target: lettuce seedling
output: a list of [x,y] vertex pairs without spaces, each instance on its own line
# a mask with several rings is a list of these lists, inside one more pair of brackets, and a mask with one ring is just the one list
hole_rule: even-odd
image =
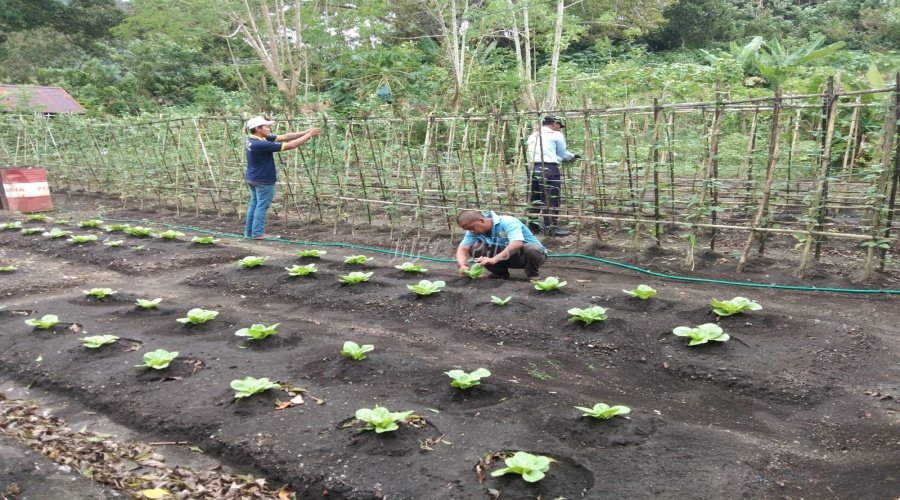
[[230,385],[233,390],[235,390],[235,399],[240,399],[264,392],[270,389],[280,387],[277,383],[270,381],[267,377],[257,379],[249,376],[243,379],[233,380]]
[[453,387],[461,389],[467,389],[480,384],[480,379],[488,377],[491,375],[490,371],[484,368],[479,368],[469,373],[459,369],[450,370],[450,371],[444,373],[453,379],[450,385]]
[[546,278],[542,281],[536,280],[531,281],[537,291],[538,290],[544,292],[552,291],[564,286],[566,286],[567,282],[558,280],[560,279],[552,276]]
[[12,272],[18,269],[17,268],[17,267],[10,265],[6,265],[8,266],[0,266],[0,272]]
[[113,240],[107,239],[103,241],[103,244],[109,247],[114,248],[123,246],[124,240]]
[[104,229],[108,232],[121,232],[126,230],[130,228],[129,224],[114,223],[104,226]]
[[185,235],[185,234],[179,231],[173,230],[166,230],[166,231],[159,233],[158,236],[163,239],[167,239],[169,240],[176,239]]
[[39,233],[42,231],[40,228],[22,228],[20,231],[21,234],[26,235],[31,235]]
[[152,235],[152,229],[146,227],[137,226],[133,227],[128,227],[122,230],[123,232],[132,236],[139,237],[147,237]]
[[407,285],[407,288],[415,294],[419,296],[427,296],[441,291],[445,285],[445,281],[432,281],[422,279],[418,284],[412,285]]
[[294,265],[289,268],[285,268],[290,276],[305,276],[317,272],[317,268],[315,264],[309,264],[307,265]]
[[722,342],[727,341],[730,337],[728,334],[724,333],[722,328],[715,324],[710,323],[700,325],[696,328],[692,328],[685,326],[676,327],[672,332],[678,336],[684,336],[691,339],[689,346],[694,346],[707,343],[709,341],[717,341]]
[[189,323],[193,325],[205,323],[215,318],[219,314],[217,311],[207,310],[200,308],[193,308],[187,312],[187,317],[183,318],[178,318],[177,321],[184,324],[188,324]]
[[507,467],[497,470],[491,473],[492,478],[504,475],[508,473],[520,474],[526,482],[536,482],[542,479],[549,468],[551,462],[556,462],[550,457],[534,455],[521,451],[515,453],[513,456],[505,459],[505,463]]
[[167,368],[174,359],[178,357],[179,353],[176,351],[170,352],[163,349],[157,349],[157,350],[145,353],[143,357],[144,363],[140,365],[136,365],[136,367],[146,367],[158,370]]
[[657,291],[651,287],[643,284],[632,290],[623,290],[623,292],[635,298],[646,300],[651,298],[657,295]]
[[373,272],[352,272],[348,274],[340,276],[339,278],[342,283],[350,285],[369,281],[369,279],[373,274]]
[[249,337],[250,340],[261,340],[277,333],[277,328],[281,323],[277,323],[267,327],[263,324],[253,324],[248,328],[242,328],[235,332],[235,336]]
[[605,420],[613,417],[617,415],[622,415],[630,413],[630,408],[622,405],[610,406],[602,402],[600,403],[596,403],[592,408],[577,406],[573,407],[583,412],[583,416],[587,416]]
[[22,225],[22,223],[18,221],[13,221],[15,222],[10,222],[2,224],[2,226],[0,226],[4,230],[12,230],[21,229]]
[[325,251],[313,249],[307,250],[301,250],[296,253],[297,257],[308,258],[318,258],[328,253]]
[[71,235],[71,231],[65,231],[58,228],[54,228],[49,231],[42,233],[42,236],[55,239],[65,237]]
[[346,340],[340,353],[341,355],[352,358],[354,360],[362,360],[366,359],[365,353],[370,352],[374,350],[374,345],[369,344],[361,345],[351,341],[347,341]]
[[491,303],[497,305],[505,306],[509,303],[512,297],[510,296],[503,298],[496,296],[491,295]]
[[260,266],[270,257],[251,256],[247,256],[238,261],[239,267],[246,268],[251,268]]
[[202,237],[196,236],[191,239],[192,243],[200,244],[205,245],[210,245],[218,243],[219,240],[214,238],[213,236],[208,236]]
[[50,314],[48,314],[39,319],[31,319],[25,320],[26,325],[30,326],[36,329],[49,329],[58,324],[59,320],[58,316]]
[[712,299],[710,304],[713,308],[713,312],[719,316],[731,316],[746,311],[754,311],[762,309],[762,306],[755,302],[744,297],[736,297],[727,301],[720,301],[716,299]]
[[345,264],[359,265],[363,264],[374,259],[372,257],[368,257],[364,255],[353,255],[351,256],[347,256],[344,261]]
[[120,337],[113,335],[100,335],[98,336],[93,336],[85,337],[81,339],[84,346],[88,348],[98,348],[104,345],[115,343]]
[[99,238],[95,235],[72,235],[67,241],[74,244],[82,244],[95,241]]
[[582,321],[586,326],[596,321],[603,321],[607,319],[606,310],[605,308],[598,306],[592,306],[584,309],[578,308],[572,308],[567,311],[571,316],[570,321]]
[[85,220],[79,221],[78,226],[82,228],[98,228],[103,225],[103,221],[96,219],[92,219],[90,220]]
[[467,270],[461,272],[470,279],[477,279],[484,275],[487,272],[485,267],[483,265],[476,263]]
[[69,225],[69,221],[68,220],[58,219],[54,221],[55,224],[60,225]]
[[146,310],[152,309],[156,309],[158,305],[162,300],[162,298],[157,298],[152,300],[142,299],[136,299],[136,307]]
[[405,272],[416,273],[424,273],[428,270],[420,265],[411,262],[405,262],[402,264],[394,266],[395,268]]
[[31,214],[26,217],[26,221],[34,221],[43,222],[48,220],[49,218],[48,216],[41,214]]
[[399,427],[397,422],[403,420],[412,415],[413,411],[397,412],[391,412],[383,407],[377,406],[372,409],[363,408],[355,411],[355,418],[367,424],[362,428],[365,430],[374,430],[378,434],[397,430]]
[[86,295],[94,297],[98,299],[102,299],[117,293],[118,292],[109,288],[93,288],[89,290],[83,290],[82,292]]

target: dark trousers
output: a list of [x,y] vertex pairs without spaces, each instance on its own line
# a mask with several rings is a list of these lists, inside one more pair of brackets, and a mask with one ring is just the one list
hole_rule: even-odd
[[[494,275],[505,276],[509,275],[509,269],[524,269],[527,277],[535,277],[539,275],[539,268],[546,260],[546,255],[543,248],[538,245],[526,243],[506,260],[499,261],[497,264],[489,265],[485,265],[485,268]],[[492,257],[503,250],[503,247],[488,246],[481,243],[475,243],[469,250],[469,255],[474,258],[485,257]]]
[[[557,216],[559,212],[562,182],[558,163],[534,163],[531,178],[529,214],[543,214],[544,228],[557,226]],[[536,223],[535,217],[529,217],[530,223]]]

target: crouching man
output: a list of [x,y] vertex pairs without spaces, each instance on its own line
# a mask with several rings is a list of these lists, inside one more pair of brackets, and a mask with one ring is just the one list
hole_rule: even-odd
[[457,249],[456,256],[458,267],[461,272],[468,270],[468,257],[474,258],[475,262],[481,264],[491,273],[489,277],[504,279],[509,278],[509,269],[524,269],[526,277],[530,279],[540,279],[539,267],[546,261],[547,255],[546,249],[527,226],[514,217],[497,215],[493,212],[480,212],[473,210],[462,210],[457,217],[457,225],[466,231],[463,239]]

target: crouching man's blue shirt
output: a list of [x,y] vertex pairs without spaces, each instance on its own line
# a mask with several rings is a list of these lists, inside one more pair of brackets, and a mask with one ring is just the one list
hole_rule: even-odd
[[462,247],[471,247],[478,242],[490,247],[495,247],[500,250],[508,246],[511,241],[522,241],[526,244],[532,244],[541,247],[546,255],[547,250],[528,228],[528,227],[515,217],[509,216],[500,216],[493,212],[485,212],[482,216],[491,218],[493,223],[490,234],[475,234],[470,231],[466,232],[459,246]]

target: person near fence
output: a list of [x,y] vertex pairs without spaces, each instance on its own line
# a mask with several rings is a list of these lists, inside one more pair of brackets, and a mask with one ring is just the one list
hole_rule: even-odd
[[529,219],[528,227],[534,232],[540,232],[541,228],[539,214],[543,214],[543,229],[549,236],[565,236],[569,233],[560,229],[558,220],[562,183],[560,168],[561,162],[574,160],[581,157],[568,151],[565,138],[561,131],[565,126],[561,120],[552,116],[544,116],[541,128],[530,135],[527,140],[527,157],[532,166],[530,182]]
[[277,135],[271,133],[271,125],[276,122],[267,120],[261,116],[255,116],[247,121],[246,125],[249,133],[245,141],[245,150],[247,165],[245,177],[250,193],[250,198],[243,233],[245,238],[264,239],[268,237],[264,232],[268,209],[274,199],[277,176],[274,153],[298,148],[319,134],[319,128],[311,128],[301,132],[293,132]]
[[468,261],[470,256],[489,271],[492,278],[507,279],[510,275],[509,269],[524,269],[526,276],[530,279],[539,279],[539,268],[547,259],[547,250],[528,228],[528,227],[515,217],[498,215],[493,212],[480,212],[473,210],[462,210],[457,217],[457,225],[466,231],[464,236],[456,251],[456,259],[460,273],[469,270]]

